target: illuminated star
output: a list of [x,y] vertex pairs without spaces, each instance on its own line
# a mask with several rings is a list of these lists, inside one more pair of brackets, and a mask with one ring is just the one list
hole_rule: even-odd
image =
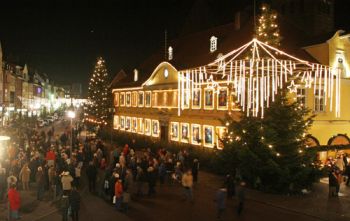
[[291,83],[287,88],[288,88],[290,93],[296,93],[297,91],[297,87],[298,89],[299,85],[294,83],[294,80],[292,80]]
[[304,81],[305,81],[305,88],[311,88],[312,84],[313,80],[314,81],[311,75],[311,73],[308,73],[307,76]]

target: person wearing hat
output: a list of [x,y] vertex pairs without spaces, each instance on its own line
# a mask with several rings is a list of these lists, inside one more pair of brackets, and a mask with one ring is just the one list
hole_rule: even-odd
[[36,176],[37,192],[37,198],[38,200],[42,200],[44,194],[45,188],[44,190],[45,182],[43,170],[41,166],[39,166],[37,170]]
[[64,171],[61,176],[61,180],[63,192],[66,194],[69,194],[70,190],[71,192],[72,186],[73,178],[68,171]]
[[122,199],[123,193],[123,188],[121,180],[119,176],[120,175],[116,173],[115,175],[114,175],[116,179],[115,188],[115,206],[117,210],[121,210]]

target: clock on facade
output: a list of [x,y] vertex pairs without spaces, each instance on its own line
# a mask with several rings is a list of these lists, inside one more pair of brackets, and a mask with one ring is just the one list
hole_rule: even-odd
[[166,67],[164,70],[164,77],[167,78],[168,78],[169,72],[168,74],[168,69]]

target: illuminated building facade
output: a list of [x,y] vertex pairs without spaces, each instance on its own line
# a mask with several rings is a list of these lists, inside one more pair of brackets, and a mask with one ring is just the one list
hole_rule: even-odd
[[[114,123],[114,128],[129,133],[141,134],[165,141],[187,143],[199,146],[221,148],[220,138],[225,132],[225,124],[223,120],[227,113],[234,118],[238,118],[238,109],[233,101],[235,100],[230,90],[221,85],[219,90],[215,92],[211,89],[203,86],[184,94],[180,99],[185,101],[181,106],[181,115],[178,114],[178,104],[180,96],[178,92],[178,72],[207,64],[248,42],[253,36],[252,25],[248,19],[242,27],[238,21],[186,36],[169,43],[172,49],[171,59],[163,54],[164,50],[146,60],[137,70],[137,79],[134,75],[135,71],[125,72],[121,70],[112,83],[115,110]],[[321,40],[315,37],[311,43],[305,43],[307,38],[298,32],[291,31],[291,27],[289,23],[280,25],[283,38],[281,49],[288,53],[301,59],[341,69],[342,75],[340,82],[340,117],[336,117],[326,106],[324,93],[301,87],[297,88],[296,93],[292,94],[292,99],[298,99],[304,105],[311,109],[316,115],[314,123],[308,134],[308,146],[345,144],[349,144],[350,124],[349,100],[350,88],[349,70],[350,48],[349,35],[342,31],[335,32],[332,36],[326,36]],[[319,158],[324,159],[329,156],[334,156],[335,152],[321,152]],[[164,57],[168,58],[168,61],[163,61]],[[215,44],[212,43],[215,36]]]

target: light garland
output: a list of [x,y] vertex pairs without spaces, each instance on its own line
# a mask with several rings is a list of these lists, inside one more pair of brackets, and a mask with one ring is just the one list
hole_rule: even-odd
[[[275,101],[275,97],[279,89],[287,87],[291,93],[296,93],[298,87],[313,88],[315,94],[324,92],[325,100],[329,99],[329,110],[333,112],[333,104],[335,107],[335,116],[340,118],[340,78],[341,74],[339,69],[333,68],[299,59],[280,50],[262,42],[254,38],[250,42],[231,52],[218,58],[213,62],[207,65],[178,72],[178,86],[179,90],[178,115],[180,116],[182,110],[186,109],[189,102],[190,95],[195,88],[204,86],[208,89],[213,89],[214,93],[218,93],[222,85],[228,86],[235,95],[236,101],[240,105],[247,115],[251,114],[256,117],[259,116],[263,118],[264,114],[264,109],[269,107],[270,103]],[[245,58],[240,58],[248,49],[252,55],[250,59]],[[290,85],[286,85],[289,81]],[[328,101],[325,101],[326,106]]]

